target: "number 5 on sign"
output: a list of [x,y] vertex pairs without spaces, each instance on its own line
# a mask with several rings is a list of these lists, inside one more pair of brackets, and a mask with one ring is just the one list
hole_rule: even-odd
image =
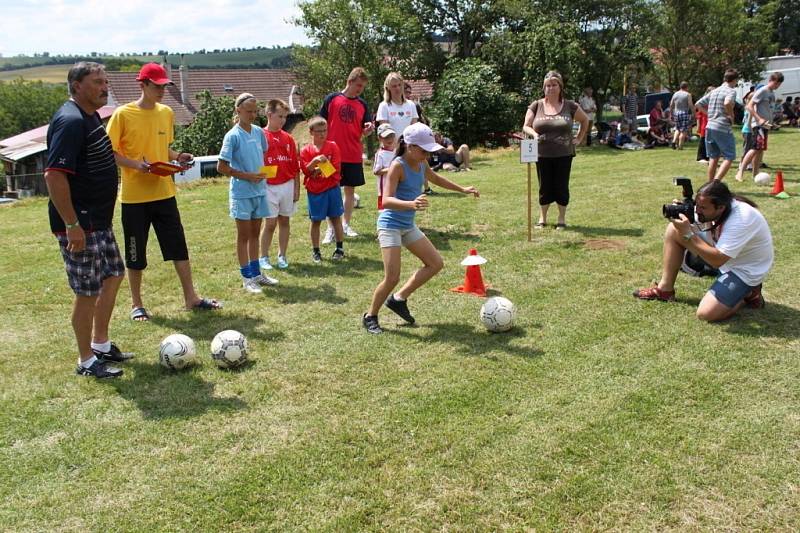
[[537,140],[533,139],[525,139],[520,142],[520,163],[534,163],[538,161],[538,144]]
[[532,202],[531,163],[536,163],[538,160],[538,141],[535,139],[525,139],[520,142],[520,163],[527,163],[527,203],[528,241],[532,241]]

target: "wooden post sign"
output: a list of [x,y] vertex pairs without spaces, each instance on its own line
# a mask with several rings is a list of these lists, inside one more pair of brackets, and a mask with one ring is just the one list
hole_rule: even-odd
[[535,139],[525,139],[520,142],[520,163],[527,163],[527,212],[528,234],[528,242],[532,241],[532,190],[531,163],[538,162],[538,141]]

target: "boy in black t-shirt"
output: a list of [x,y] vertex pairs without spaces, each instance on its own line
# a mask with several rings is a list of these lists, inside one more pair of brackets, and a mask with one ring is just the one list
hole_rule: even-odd
[[45,178],[50,196],[49,209],[50,226],[59,243],[69,283],[75,295],[71,320],[79,350],[78,375],[108,378],[121,376],[123,371],[106,365],[108,361],[123,362],[132,355],[123,353],[109,340],[108,328],[118,289],[124,276],[124,266],[112,229],[112,220],[117,191],[118,177],[113,151],[97,110],[108,102],[108,81],[103,65],[81,61],[71,68],[67,77],[71,98],[53,116],[47,133],[48,157]]

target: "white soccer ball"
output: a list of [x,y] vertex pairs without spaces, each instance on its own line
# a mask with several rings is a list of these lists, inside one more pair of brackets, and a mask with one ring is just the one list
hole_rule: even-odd
[[189,337],[183,334],[171,334],[161,342],[159,350],[159,361],[162,366],[174,370],[178,370],[184,368],[196,360],[196,350],[194,341]]
[[764,186],[768,185],[771,181],[770,175],[766,172],[760,172],[754,176],[754,180],[756,184]]
[[502,332],[507,331],[513,328],[516,316],[516,309],[512,302],[506,298],[502,297],[491,297],[485,302],[480,311],[480,320],[487,329],[492,332]]
[[247,341],[245,336],[240,332],[233,330],[224,330],[216,335],[211,343],[211,353],[213,361],[221,368],[234,368],[244,364],[247,360]]
[[354,194],[354,208],[360,208],[360,198],[359,194],[355,193]]

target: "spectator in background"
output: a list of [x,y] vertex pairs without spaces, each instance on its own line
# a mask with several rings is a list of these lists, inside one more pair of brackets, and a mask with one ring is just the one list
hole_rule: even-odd
[[663,104],[662,100],[656,100],[655,104],[649,113],[649,126],[651,127],[655,125],[664,120]]
[[384,82],[384,100],[379,104],[376,117],[376,126],[387,122],[396,134],[402,135],[406,127],[418,121],[419,117],[416,106],[414,102],[405,98],[404,93],[404,81],[401,75],[396,72],[390,72],[387,76]]
[[629,131],[636,131],[638,125],[637,122],[638,104],[637,87],[635,83],[631,83],[628,89],[628,93],[622,98],[622,108],[624,115],[624,122],[628,125]]
[[450,138],[443,136],[437,131],[435,134],[435,141],[444,148],[432,154],[431,159],[431,168],[435,171],[441,170],[452,171],[456,171],[463,170],[467,171],[472,170],[470,163],[470,150],[467,144],[463,144],[456,150],[453,142]]
[[592,134],[592,129],[594,124],[597,108],[596,103],[593,97],[593,91],[592,87],[586,87],[578,102],[588,119],[587,134],[585,138],[587,146],[591,146]]
[[688,90],[688,82],[684,81],[680,85],[680,90],[674,93],[670,102],[670,109],[675,125],[675,130],[672,139],[672,148],[682,150],[683,146],[687,139],[691,121],[691,111],[694,107],[692,97]]
[[[566,229],[565,213],[570,199],[569,184],[572,160],[575,155],[575,145],[579,144],[587,133],[588,119],[577,103],[565,98],[563,79],[558,71],[551,71],[546,74],[543,83],[544,97],[533,102],[527,110],[522,131],[538,140],[539,156],[536,164],[539,183],[539,193],[540,215],[536,228],[545,228],[549,206],[555,201],[558,208],[557,230]],[[578,121],[580,126],[577,137],[573,137],[573,121]]]
[[650,148],[669,145],[669,140],[664,131],[664,120],[659,120],[655,122],[651,122],[647,135],[647,147]]
[[787,97],[786,101],[782,104],[782,113],[785,119],[788,120],[790,126],[797,126],[797,116],[794,110],[791,97]]
[[[696,161],[703,164],[708,164],[708,158],[706,150],[705,136],[708,117],[707,114],[697,110],[695,116],[698,126],[699,143]],[[709,93],[715,88],[712,86],[708,86],[705,94]]]
[[[345,235],[349,237],[355,237],[359,234],[350,227],[354,203],[355,187],[366,184],[363,169],[363,154],[362,137],[370,134],[374,129],[374,124],[368,120],[370,115],[366,101],[361,96],[368,82],[367,72],[362,67],[356,67],[349,73],[344,90],[327,95],[323,103],[319,115],[327,120],[327,140],[336,143],[341,152],[341,184],[344,194],[344,222],[343,227]],[[333,239],[334,229],[329,225],[322,243],[329,244]]]
[[[729,69],[724,73],[723,84],[701,98],[696,105],[696,109],[708,115],[708,123],[706,129],[706,147],[709,158],[708,179],[723,179],[736,156],[735,141],[732,128],[734,121],[734,107],[736,95],[735,88],[739,75],[738,71],[734,69]],[[718,166],[720,158],[724,161]]]
[[772,72],[766,85],[756,90],[751,99],[746,106],[750,115],[752,135],[752,148],[744,154],[736,177],[737,181],[741,181],[744,170],[751,161],[753,177],[758,173],[763,157],[763,153],[767,150],[769,130],[773,127],[773,119],[772,108],[775,101],[774,91],[782,85],[785,76],[780,72]]
[[406,100],[414,103],[415,104],[418,117],[418,121],[426,125],[430,126],[430,120],[425,116],[424,111],[420,103],[412,98],[413,94],[411,85],[408,81],[404,81],[404,96]]

